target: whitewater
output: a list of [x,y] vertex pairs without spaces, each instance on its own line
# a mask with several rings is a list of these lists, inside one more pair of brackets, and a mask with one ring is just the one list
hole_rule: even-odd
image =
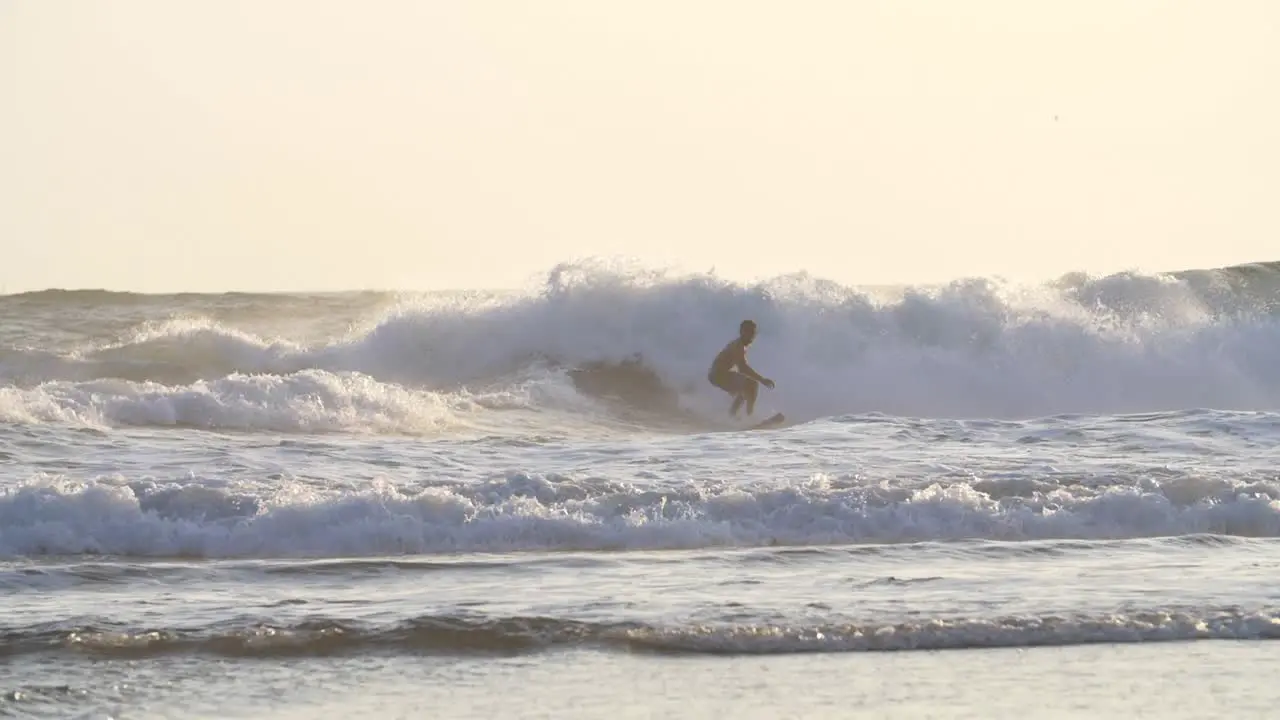
[[[1166,273],[1070,274],[1040,285],[972,277],[927,287],[850,287],[805,273],[746,283],[610,261],[562,263],[531,287],[502,291],[151,295],[64,289],[0,296],[0,716],[68,717],[518,716],[1021,717],[1037,707],[1061,716],[1266,717],[1279,694],[1254,678],[1277,666],[1268,640],[1280,638],[1280,473],[1280,264]],[[762,392],[755,420],[783,411],[784,427],[752,431],[705,378],[711,359],[748,317],[760,327],[749,361],[778,386]]]

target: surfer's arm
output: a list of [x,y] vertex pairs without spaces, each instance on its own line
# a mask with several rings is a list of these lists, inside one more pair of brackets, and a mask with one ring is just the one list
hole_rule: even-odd
[[739,356],[737,365],[739,372],[770,388],[774,387],[774,383],[770,379],[766,378],[750,367],[746,361],[745,352]]

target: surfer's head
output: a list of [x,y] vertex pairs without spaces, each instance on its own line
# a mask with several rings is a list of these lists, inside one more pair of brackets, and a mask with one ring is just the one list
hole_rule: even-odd
[[743,340],[744,344],[750,344],[753,340],[756,334],[756,324],[751,319],[742,321],[740,325],[740,338]]

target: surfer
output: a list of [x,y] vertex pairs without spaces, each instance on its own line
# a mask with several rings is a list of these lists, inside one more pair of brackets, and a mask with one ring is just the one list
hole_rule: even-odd
[[762,376],[749,366],[746,359],[746,349],[754,340],[756,333],[756,324],[750,319],[741,322],[739,336],[727,344],[715,358],[711,366],[708,378],[713,385],[732,395],[734,399],[729,412],[731,416],[735,417],[745,401],[747,415],[752,416],[760,383],[771,389],[775,387],[774,381]]

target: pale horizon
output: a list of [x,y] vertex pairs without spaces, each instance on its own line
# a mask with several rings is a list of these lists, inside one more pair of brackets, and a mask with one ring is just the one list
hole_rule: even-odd
[[0,205],[0,292],[92,288],[144,292],[427,290],[515,287],[575,258],[619,256],[742,280],[799,272],[859,285],[923,284],[976,275],[1034,282],[1073,272],[1175,271],[1279,260],[1280,220],[1280,4],[1244,0],[1221,5],[1089,0],[1063,7],[980,0],[961,6],[812,2],[783,10],[761,3],[654,3],[631,7],[566,0],[538,7],[495,0],[487,3],[190,2],[76,3],[0,4]]

